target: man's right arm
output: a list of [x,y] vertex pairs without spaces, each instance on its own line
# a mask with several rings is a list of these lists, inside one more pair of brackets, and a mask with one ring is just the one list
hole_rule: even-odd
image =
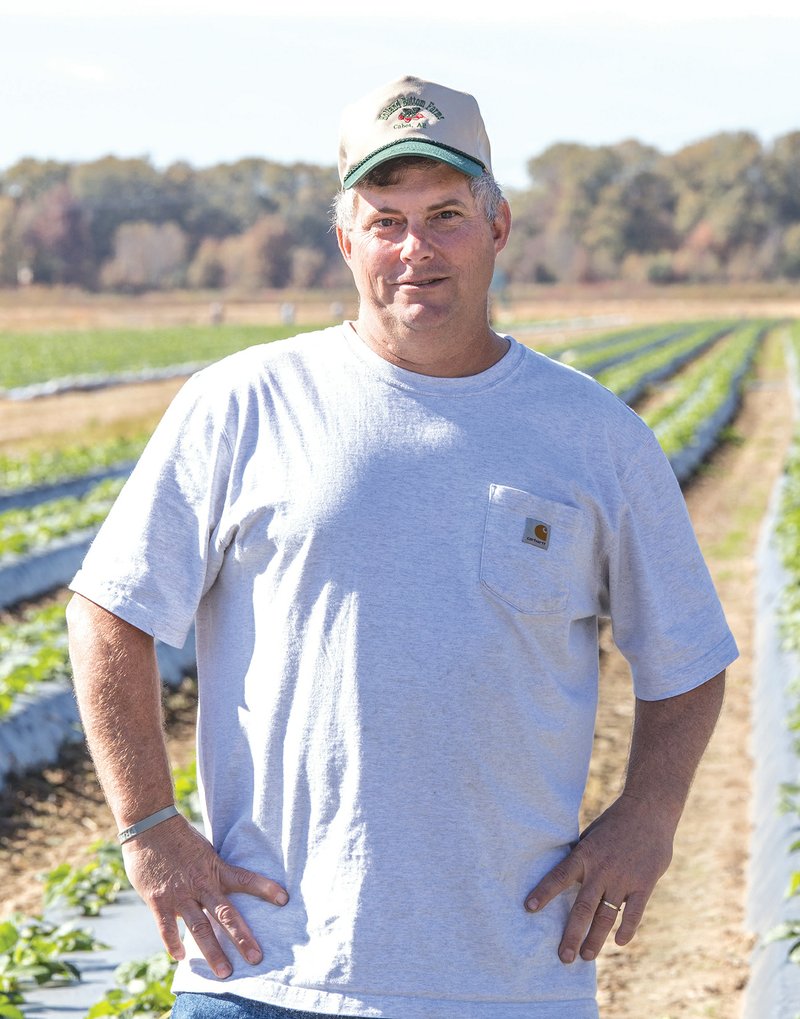
[[[172,783],[162,724],[160,680],[152,637],[80,595],[73,596],[67,611],[75,689],[85,734],[102,788],[120,830],[173,803]],[[182,817],[173,817],[135,837],[123,847],[126,869],[136,890],[152,910],[164,944],[174,959],[184,955],[177,922],[181,916],[215,974],[224,979],[232,970],[208,918],[215,917],[246,960],[254,964],[262,960],[261,950],[240,914],[227,897],[232,892],[244,892],[281,906],[289,899],[283,887],[265,877],[224,863],[207,841]]]

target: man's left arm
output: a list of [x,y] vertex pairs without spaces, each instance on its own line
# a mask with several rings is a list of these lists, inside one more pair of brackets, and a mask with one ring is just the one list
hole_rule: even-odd
[[625,906],[615,940],[620,946],[628,943],[635,934],[652,891],[671,862],[673,839],[698,764],[711,736],[723,701],[725,671],[685,694],[651,702],[637,699],[630,756],[624,788],[619,798],[585,830],[575,848],[530,891],[524,906],[533,913],[545,907],[553,898],[575,884],[581,884],[558,949],[562,962],[571,963],[578,955],[587,960],[597,957],[617,917],[617,907]]

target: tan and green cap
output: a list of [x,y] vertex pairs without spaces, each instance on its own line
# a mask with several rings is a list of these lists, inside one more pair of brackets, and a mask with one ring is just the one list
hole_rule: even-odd
[[339,176],[344,189],[352,188],[367,173],[381,163],[402,156],[413,155],[427,157],[450,165],[470,176],[476,177],[490,169],[490,145],[478,105],[473,96],[416,77],[406,76],[374,91],[344,109],[341,122],[339,156]]

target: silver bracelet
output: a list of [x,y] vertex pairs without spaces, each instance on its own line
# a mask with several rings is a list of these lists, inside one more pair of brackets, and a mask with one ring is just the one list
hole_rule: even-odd
[[136,822],[118,833],[118,839],[120,844],[124,844],[139,835],[158,824],[180,813],[173,803],[170,805]]

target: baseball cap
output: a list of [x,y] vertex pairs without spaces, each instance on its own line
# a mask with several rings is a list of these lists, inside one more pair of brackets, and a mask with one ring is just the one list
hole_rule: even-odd
[[490,168],[490,145],[476,99],[469,94],[412,76],[406,76],[381,87],[346,107],[342,114],[339,153],[339,174],[343,189],[351,188],[367,173],[381,163],[405,155],[423,156],[448,164],[470,176],[477,177]]

